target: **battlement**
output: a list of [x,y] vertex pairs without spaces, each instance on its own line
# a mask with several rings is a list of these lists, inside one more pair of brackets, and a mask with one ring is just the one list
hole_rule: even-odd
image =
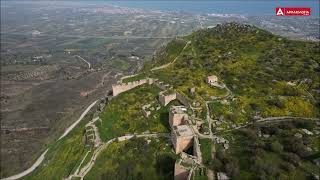
[[116,96],[121,93],[129,90],[141,85],[148,83],[148,84],[152,84],[154,83],[154,79],[150,78],[145,78],[147,79],[143,79],[136,81],[125,83],[119,83],[112,85],[112,88],[113,96]]

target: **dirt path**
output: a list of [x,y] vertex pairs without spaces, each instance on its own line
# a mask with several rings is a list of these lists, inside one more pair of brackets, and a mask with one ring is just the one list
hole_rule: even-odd
[[[15,180],[23,177],[32,172],[41,164],[44,159],[46,154],[49,149],[45,149],[47,150],[43,153],[41,155],[31,167],[24,171],[18,174],[5,178],[1,179],[2,180]],[[87,108],[81,115],[77,121],[73,123],[70,127],[68,127],[64,133],[57,141],[58,141],[64,137],[79,123],[90,110],[97,102],[99,100],[97,100],[95,101],[87,107]]]
[[254,122],[246,124],[245,125],[230,129],[226,130],[218,131],[212,134],[215,134],[223,132],[228,132],[243,128],[247,127],[247,126],[259,123],[273,123],[277,122],[290,121],[298,119],[307,120],[320,121],[320,119],[318,118],[313,118],[297,117],[285,116],[282,116],[278,117],[271,117],[263,118]]
[[[155,133],[151,134],[146,134],[132,135],[128,135],[122,136],[115,138],[111,139],[107,142],[105,143],[101,143],[101,145],[97,147],[94,151],[90,161],[82,168],[80,170],[80,165],[78,168],[75,172],[75,173],[69,176],[69,177],[67,178],[71,180],[74,177],[78,177],[82,179],[83,179],[92,168],[94,165],[96,160],[99,155],[104,149],[108,147],[108,145],[112,143],[117,140],[120,141],[124,141],[129,140],[134,137],[170,137],[170,134],[168,133]],[[91,124],[98,119],[96,119],[88,123],[91,123]],[[86,157],[86,156],[82,159],[82,163]],[[99,134],[96,134],[96,136],[99,136]]]
[[72,129],[76,127],[76,126],[85,116],[97,102],[99,100],[97,100],[95,101],[87,107],[87,109],[83,112],[79,118],[79,119],[66,129],[63,135],[59,137],[61,138],[58,139],[58,141],[64,137],[71,131],[72,131]]
[[168,63],[157,67],[152,68],[151,71],[153,71],[165,68],[169,66],[174,63],[175,63],[175,61],[179,58],[181,53],[187,48],[190,43],[191,45],[191,41],[188,41],[177,57],[171,62]]
[[86,60],[80,56],[78,55],[73,56],[76,57],[77,57],[83,61],[88,64],[88,68],[91,69],[91,64]]

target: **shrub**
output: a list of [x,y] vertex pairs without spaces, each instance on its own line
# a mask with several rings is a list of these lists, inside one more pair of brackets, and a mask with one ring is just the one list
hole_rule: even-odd
[[282,144],[281,144],[277,141],[275,141],[270,144],[270,148],[273,152],[280,153],[283,151],[283,147]]
[[296,166],[297,166],[299,165],[300,157],[294,153],[285,153],[284,155],[283,153],[283,158],[287,161],[291,163]]
[[285,162],[282,164],[282,168],[288,172],[291,172],[295,170],[295,166],[291,163],[289,162]]
[[225,166],[226,173],[230,176],[234,178],[238,177],[240,172],[238,162],[238,160],[234,158],[230,158],[232,159],[229,159],[227,164]]

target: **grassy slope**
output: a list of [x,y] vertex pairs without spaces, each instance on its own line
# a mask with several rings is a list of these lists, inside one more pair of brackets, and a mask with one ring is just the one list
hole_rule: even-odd
[[168,123],[162,118],[160,113],[157,113],[154,118],[153,115],[149,118],[145,118],[142,113],[142,106],[152,102],[152,101],[156,101],[157,96],[160,91],[157,87],[145,85],[141,87],[133,89],[119,95],[113,99],[109,103],[106,107],[104,111],[100,116],[102,122],[97,121],[97,126],[99,127],[99,131],[103,140],[106,141],[109,139],[131,133],[140,133],[144,132],[148,130],[152,132],[168,132]]
[[[244,121],[249,120],[257,112],[264,116],[292,115],[296,116],[319,117],[319,112],[317,111],[318,95],[311,90],[319,88],[319,69],[316,65],[319,61],[319,45],[316,43],[292,41],[277,37],[267,32],[252,27],[248,28],[241,27],[240,30],[234,23],[208,30],[202,30],[184,38],[192,41],[191,45],[183,51],[175,64],[165,69],[153,72],[148,71],[148,68],[144,69],[145,76],[154,77],[173,85],[174,89],[201,103],[210,96],[220,96],[225,95],[225,91],[209,87],[204,80],[207,75],[213,74],[218,75],[220,80],[227,84],[236,95],[237,99],[229,105],[221,104],[221,114],[232,119]],[[102,138],[105,141],[113,137],[136,132],[140,133],[148,130],[156,132],[168,132],[167,117],[167,109],[163,108],[146,120],[140,111],[142,106],[156,99],[159,89],[153,86],[144,86],[121,94],[112,100],[101,115],[102,123],[97,122]],[[68,175],[79,161],[80,157],[86,153],[82,141],[83,123],[62,141],[52,146],[46,158],[46,162],[27,179],[55,178],[59,179]],[[95,167],[88,177],[95,177],[108,175],[110,171],[113,177],[118,177],[128,164],[133,154],[137,149],[133,148],[136,144],[125,147],[126,143],[115,143],[96,161],[101,165]],[[153,67],[170,62],[180,53],[186,42],[182,41],[174,41],[156,55],[154,64],[145,67]],[[154,166],[148,167],[155,161],[151,158],[152,162],[140,161],[129,174],[135,177],[156,177]],[[306,78],[311,79],[311,83],[297,87],[287,85],[287,81],[301,80]],[[194,97],[188,96],[188,88],[196,86],[196,93]],[[316,102],[312,101],[304,89],[308,90],[315,96]],[[256,177],[245,170],[242,172],[242,177]],[[121,158],[120,167],[112,165],[106,167],[106,163],[116,163]],[[278,159],[276,155],[265,153],[266,157]],[[240,164],[246,156],[239,154]],[[146,168],[146,174],[140,173],[142,168]],[[295,172],[303,177],[305,175],[299,171]],[[151,151],[145,150],[149,152],[150,157],[154,155]],[[306,162],[302,162],[308,166],[313,166]],[[246,168],[245,164],[240,168]]]
[[203,161],[204,164],[207,165],[211,162],[212,158],[211,149],[212,149],[213,141],[210,139],[200,139],[201,149]]
[[[264,125],[248,128],[225,134],[220,134],[230,140],[230,149],[224,153],[222,149],[218,149],[217,156],[218,160],[214,161],[213,165],[225,164],[221,166],[218,166],[217,170],[226,171],[226,164],[234,164],[231,166],[235,169],[239,168],[239,173],[234,175],[239,179],[255,179],[264,177],[268,177],[268,179],[308,179],[311,175],[311,173],[319,173],[320,168],[312,163],[313,155],[318,153],[316,151],[308,152],[306,147],[318,148],[319,138],[313,136],[303,135],[302,139],[295,137],[294,134],[301,132],[298,128],[305,128],[312,130],[317,127],[314,122],[305,123],[302,121],[297,121],[293,122],[289,122],[268,125]],[[258,138],[257,136],[259,129],[264,134],[268,134],[272,136],[268,138]],[[281,144],[276,146],[272,144]],[[314,157],[319,157],[319,153],[318,155]]]
[[113,143],[101,153],[92,170],[88,174],[85,179],[150,179],[173,179],[173,173],[175,160],[176,156],[173,152],[169,142],[165,139],[160,139],[150,138],[149,142],[143,138],[137,138],[129,141],[119,142]]
[[[320,83],[319,64],[320,60],[319,43],[288,40],[274,35],[270,33],[254,27],[246,27],[242,25],[234,24],[227,24],[211,29],[198,31],[186,37],[185,40],[191,40],[192,44],[182,52],[175,64],[165,69],[147,73],[147,76],[158,78],[163,81],[173,85],[176,90],[183,93],[188,96],[188,88],[192,87],[196,87],[196,94],[192,99],[203,103],[203,99],[208,99],[209,96],[221,96],[227,92],[218,89],[209,87],[204,81],[206,76],[214,74],[232,90],[236,96],[235,100],[231,105],[225,104],[223,108],[230,110],[216,115],[232,116],[236,123],[247,121],[251,119],[258,114],[263,117],[278,116],[286,116],[319,117],[319,95],[314,90],[320,88]],[[286,83],[290,81],[296,82],[297,85],[293,86]],[[297,84],[306,79],[310,79],[308,83]],[[308,93],[309,91],[316,100],[313,100]],[[211,113],[215,113],[213,109]]]
[[87,115],[86,120],[84,120],[63,139],[55,143],[48,148],[50,148],[45,157],[45,159],[37,169],[32,173],[24,178],[22,179],[28,179],[32,180],[37,179],[41,180],[45,178],[48,179],[60,179],[68,177],[71,172],[75,171],[81,161],[83,157],[89,149],[88,147],[85,147],[84,136],[84,124],[88,121],[89,117]]

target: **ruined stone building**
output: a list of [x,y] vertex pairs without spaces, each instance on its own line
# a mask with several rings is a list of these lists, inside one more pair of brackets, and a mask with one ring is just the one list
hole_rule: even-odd
[[189,100],[179,93],[173,92],[175,93],[168,94],[164,94],[167,92],[163,91],[159,93],[159,101],[161,105],[165,106],[170,103],[170,102],[174,100],[178,100],[179,102],[185,106],[189,107],[190,105],[190,104]]
[[189,171],[190,170],[186,168],[178,163],[175,163],[175,168],[174,170],[175,174],[174,179],[177,180],[184,180],[188,179]]
[[187,109],[183,106],[173,106],[170,108],[169,117],[169,123],[172,129],[173,126],[177,126],[185,124],[185,123],[188,119],[188,116],[186,112]]
[[212,76],[208,76],[206,79],[206,82],[209,84],[213,83],[217,83],[218,81],[218,77],[214,75],[210,75]]
[[221,83],[218,82],[218,77],[214,75],[210,75],[212,76],[208,76],[206,79],[206,82],[210,85],[221,89],[225,88],[225,85]]
[[193,145],[193,142],[194,134],[190,127],[186,125],[181,125],[177,126],[173,126],[172,133],[171,131],[172,137],[172,142],[176,153],[178,154],[187,149]]
[[194,133],[191,128],[187,125],[186,125],[188,118],[188,116],[186,112],[187,109],[183,106],[173,106],[170,108],[169,115],[169,123],[172,129],[171,134],[171,138],[175,151],[177,154],[187,149],[193,145]]

